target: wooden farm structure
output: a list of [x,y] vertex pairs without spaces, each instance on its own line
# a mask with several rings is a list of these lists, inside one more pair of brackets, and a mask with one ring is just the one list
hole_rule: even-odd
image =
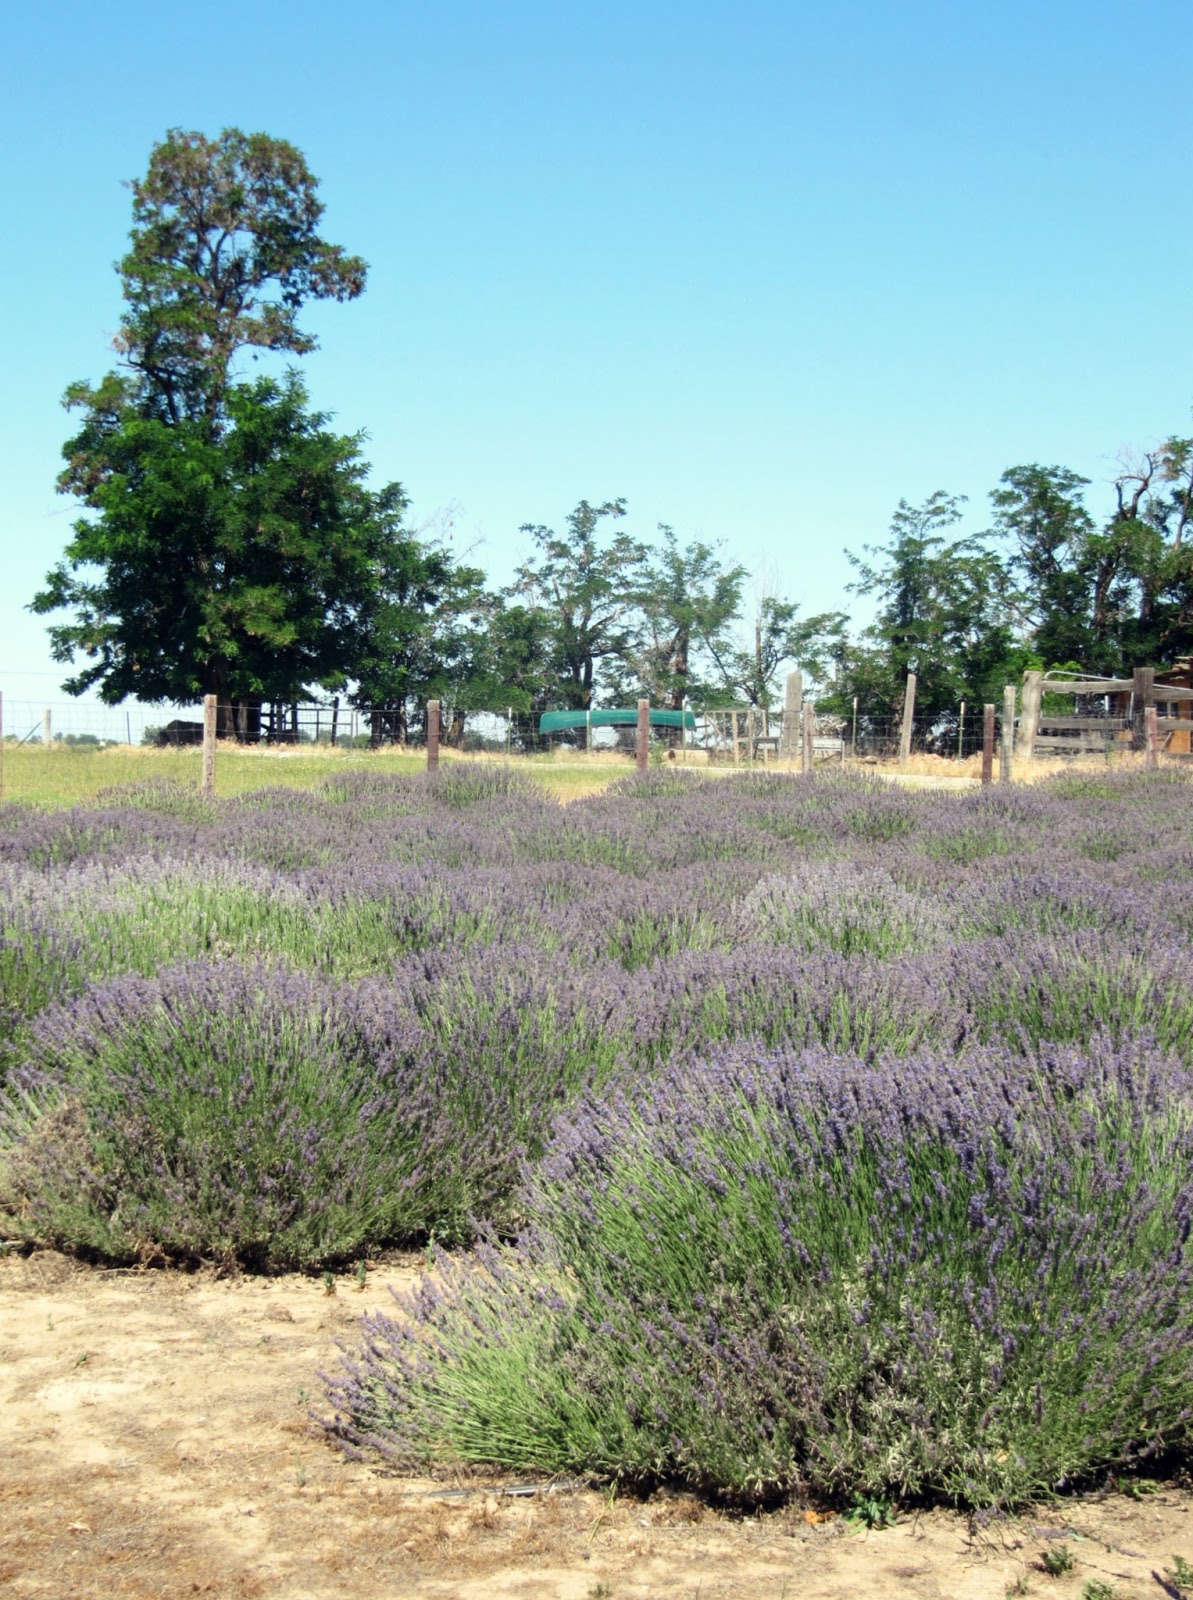
[[[1116,751],[1136,750],[1189,760],[1193,756],[1193,658],[1183,656],[1168,669],[1136,668],[1130,678],[1035,672],[1025,673],[1015,744],[1015,757],[1029,761],[1036,756],[1108,755]],[[1046,703],[1063,696],[1063,710],[1050,709]]]

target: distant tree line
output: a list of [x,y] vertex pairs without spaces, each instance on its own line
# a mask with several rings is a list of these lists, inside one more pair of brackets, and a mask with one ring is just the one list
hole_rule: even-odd
[[1185,537],[1193,512],[1193,439],[1173,437],[1121,470],[1100,516],[1086,509],[1087,481],[1061,466],[1013,466],[994,489],[988,527],[960,534],[963,499],[939,491],[918,507],[900,501],[884,542],[861,548],[850,593],[871,602],[874,620],[855,633],[843,611],[802,617],[797,603],[756,584],[713,543],[685,539],[665,525],[647,540],[627,531],[625,501],[579,502],[561,529],[524,525],[525,557],[508,586],[497,587],[446,542],[410,529],[406,496],[397,482],[370,488],[363,434],[338,434],[311,404],[300,375],[239,377],[238,358],[266,351],[299,357],[315,347],[298,318],[310,300],[352,300],[365,288],[366,264],[321,237],[317,185],[300,153],[282,140],[227,129],[216,140],[174,129],[152,152],[146,177],[134,182],[131,246],[119,266],[125,307],[116,344],[120,370],[68,388],[65,403],[78,417],[58,486],[85,507],[63,557],[31,604],[35,612],[69,614],[49,626],[54,658],[73,667],[68,693],[186,704],[215,693],[227,731],[255,738],[263,706],[334,694],[373,708],[377,735],[402,740],[429,697],[451,706],[457,738],[469,711],[510,708],[520,713],[631,702],[641,694],[667,706],[773,705],[784,669],[799,666],[825,708],[846,712],[855,695],[870,715],[897,715],[908,673],[916,672],[919,711],[948,718],[961,700],[989,701],[1029,666],[1071,664],[1111,674],[1193,653],[1193,557]]

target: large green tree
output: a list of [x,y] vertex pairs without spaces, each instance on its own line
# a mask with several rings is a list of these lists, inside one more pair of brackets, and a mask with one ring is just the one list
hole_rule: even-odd
[[448,702],[455,713],[454,725],[448,729],[449,741],[462,738],[464,712],[489,703],[483,690],[476,692],[485,670],[485,617],[495,602],[484,590],[484,574],[477,568],[459,562],[445,545],[400,535],[391,539],[379,557],[374,595],[363,612],[361,648],[354,665],[354,703],[370,709],[373,742],[404,742],[429,698]]
[[1193,441],[1174,437],[1139,458],[1124,462],[1114,482],[1114,502],[1100,523],[1086,509],[1083,496],[1089,482],[1066,469],[1035,464],[1008,469],[992,495],[996,533],[1008,539],[1025,622],[1032,645],[1045,663],[1077,661],[1086,669],[1115,677],[1137,665],[1162,665],[1193,649],[1193,559],[1186,534],[1193,518]]
[[698,540],[684,546],[669,526],[659,526],[659,543],[651,550],[640,574],[638,599],[643,622],[637,647],[631,647],[631,660],[644,692],[654,701],[681,710],[686,699],[705,702],[715,690],[715,658],[731,654],[728,632],[739,617],[746,569],[740,565],[725,566],[715,546]]
[[370,491],[359,436],[339,436],[307,408],[302,382],[293,373],[280,383],[268,379],[230,386],[223,403],[227,426],[215,438],[200,417],[173,422],[120,409],[109,429],[97,424],[96,408],[90,410],[82,443],[67,445],[71,463],[63,477],[93,514],[79,518],[64,557],[32,604],[36,612],[73,611],[73,619],[50,626],[53,655],[60,661],[84,660],[64,687],[74,695],[96,686],[102,699],[191,702],[209,692],[220,699],[225,727],[234,717],[239,731],[253,731],[256,710],[264,699],[290,701],[303,697],[308,685],[341,688],[361,652],[364,621],[372,613],[377,577],[407,540],[400,529],[405,500],[397,484]]
[[308,408],[299,380],[243,382],[234,369],[241,351],[302,354],[315,344],[297,321],[305,301],[353,298],[364,286],[365,264],[320,237],[317,186],[298,150],[283,141],[232,129],[215,139],[174,130],[152,152],[146,177],[133,183],[131,247],[119,266],[125,305],[116,344],[121,366],[96,385],[74,383],[65,400],[82,418],[67,446],[59,488],[84,504],[71,544],[32,605],[37,612],[74,611],[73,619],[50,627],[55,658],[83,664],[64,686],[76,695],[94,686],[105,700],[189,700],[208,692],[238,703],[241,726],[264,699],[295,699],[311,684],[342,684],[360,647],[359,618],[382,545],[400,523],[402,496],[397,486],[369,493],[358,437],[336,435]]
[[963,698],[970,702],[997,699],[1004,683],[1020,676],[1026,655],[1016,633],[1014,596],[1006,565],[982,536],[950,536],[962,513],[963,499],[937,491],[918,507],[901,500],[893,517],[887,542],[849,557],[859,574],[849,591],[876,600],[876,616],[862,633],[860,646],[841,658],[848,675],[836,686],[842,699],[853,693],[890,719],[901,715],[903,694],[909,673],[917,674],[916,715],[947,721]]
[[603,660],[624,660],[631,654],[639,621],[640,579],[648,556],[645,547],[620,529],[603,539],[602,522],[615,522],[625,515],[625,502],[620,499],[594,505],[583,499],[567,517],[567,530],[562,536],[547,526],[524,524],[521,530],[533,543],[534,553],[518,570],[509,595],[546,618],[553,637],[553,673],[556,694],[567,709],[585,710],[594,705],[598,667]]

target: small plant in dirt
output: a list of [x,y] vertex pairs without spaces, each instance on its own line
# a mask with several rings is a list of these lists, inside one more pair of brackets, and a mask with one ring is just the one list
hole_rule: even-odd
[[1052,1577],[1059,1577],[1069,1574],[1075,1569],[1076,1561],[1068,1545],[1060,1544],[1047,1548],[1043,1553],[1041,1559],[1041,1567],[1046,1574]]
[[1020,1574],[1006,1586],[1005,1593],[1008,1597],[1020,1597],[1031,1593],[1031,1585],[1027,1573],[1025,1572]]
[[1173,1558],[1173,1568],[1165,1570],[1164,1577],[1169,1584],[1183,1594],[1193,1594],[1193,1565],[1184,1557],[1178,1555]]
[[1081,1600],[1116,1600],[1117,1591],[1114,1586],[1105,1580],[1097,1579],[1091,1579],[1084,1584],[1081,1593]]
[[1121,1493],[1133,1500],[1140,1501],[1158,1492],[1161,1486],[1157,1480],[1144,1477],[1134,1477],[1122,1480],[1117,1485]]
[[845,1512],[845,1521],[855,1528],[870,1530],[879,1530],[896,1525],[898,1519],[895,1507],[889,1500],[876,1496],[856,1495],[850,1509]]

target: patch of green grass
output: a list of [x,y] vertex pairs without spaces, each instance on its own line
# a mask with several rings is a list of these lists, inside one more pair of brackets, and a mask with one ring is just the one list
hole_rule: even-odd
[[[106,788],[164,778],[199,788],[202,755],[198,748],[167,748],[116,746],[106,748],[53,746],[7,747],[4,751],[4,798],[48,809],[90,804]],[[365,752],[340,748],[284,749],[244,748],[220,744],[216,764],[216,793],[224,798],[268,786],[310,789],[338,771],[365,770],[408,776],[427,770],[424,753],[387,750]],[[580,758],[570,763],[546,757],[515,757],[513,764],[548,791],[566,799],[600,791],[627,773],[626,758],[603,760]],[[472,765],[472,759],[443,753],[443,767]]]

